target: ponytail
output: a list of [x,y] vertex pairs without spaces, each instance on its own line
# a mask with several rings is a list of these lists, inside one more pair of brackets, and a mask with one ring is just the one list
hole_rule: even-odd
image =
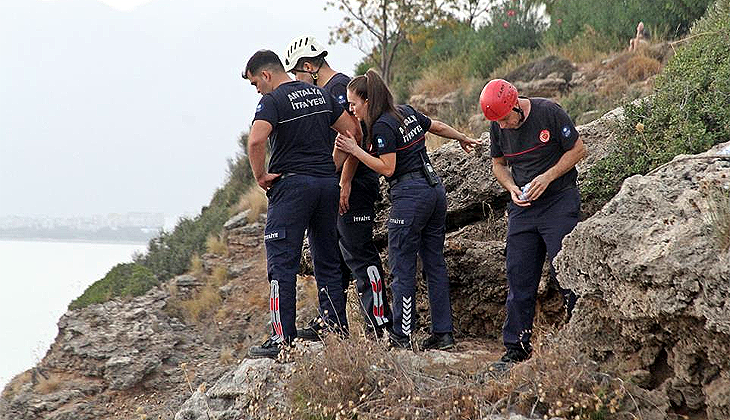
[[368,112],[364,122],[367,133],[366,139],[368,144],[372,144],[372,126],[383,114],[389,113],[402,123],[404,118],[395,106],[392,94],[378,73],[374,70],[370,69],[363,75],[353,78],[349,83],[347,88],[361,99],[368,101]]

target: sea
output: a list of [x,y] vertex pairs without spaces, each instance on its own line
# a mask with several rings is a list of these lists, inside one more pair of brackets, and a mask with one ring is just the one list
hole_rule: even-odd
[[101,278],[118,263],[131,262],[134,253],[146,251],[146,243],[108,243],[14,240],[0,240],[0,391],[16,375],[36,365],[44,356],[58,333],[57,322],[72,300],[81,295],[88,286]]

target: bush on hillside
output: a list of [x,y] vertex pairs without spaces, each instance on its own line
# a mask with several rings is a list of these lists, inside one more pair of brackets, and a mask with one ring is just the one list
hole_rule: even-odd
[[142,295],[158,284],[158,280],[154,275],[151,270],[137,263],[126,263],[116,265],[106,274],[104,278],[94,283],[78,298],[71,302],[68,308],[72,310],[83,308],[89,305],[97,303],[102,303],[115,298],[126,299]]
[[[502,0],[490,10],[485,24],[476,29],[465,23],[454,19],[446,19],[433,26],[423,27],[410,34],[407,44],[403,45],[394,64],[393,79],[390,86],[398,102],[406,102],[411,95],[414,82],[422,77],[425,69],[430,69],[430,73],[437,74],[444,69],[458,69],[460,74],[464,79],[473,78],[486,79],[494,68],[498,66],[512,54],[522,49],[531,49],[537,47],[545,26],[538,13],[536,8],[525,0]],[[356,70],[360,74],[375,64],[362,62]],[[453,80],[458,83],[458,79]]]
[[635,174],[644,174],[681,154],[696,154],[705,151],[714,145],[730,139],[730,108],[727,103],[730,96],[730,0],[719,0],[693,28],[686,45],[677,52],[656,80],[656,94],[651,98],[626,107],[626,117],[619,128],[618,141],[610,154],[592,168],[582,188],[583,195],[587,202],[592,202],[590,210],[596,210],[617,193],[624,179]]
[[196,263],[193,257],[204,254],[207,250],[207,239],[220,233],[224,224],[229,218],[240,197],[251,185],[253,177],[246,154],[247,134],[243,133],[239,139],[240,150],[235,158],[228,161],[228,176],[224,186],[216,190],[209,206],[203,208],[200,214],[193,218],[182,217],[171,232],[161,231],[159,235],[149,241],[147,253],[134,256],[134,263],[117,265],[102,279],[91,285],[82,296],[72,302],[69,309],[81,308],[93,303],[100,303],[115,298],[123,298],[144,294],[158,283],[188,271],[193,266],[200,264],[199,257]]
[[628,40],[634,37],[637,25],[642,20],[646,29],[656,37],[677,37],[685,35],[693,22],[704,14],[712,0],[672,0],[651,2],[640,0],[608,1],[602,0],[548,0],[551,24],[546,34],[546,43],[562,44],[568,42],[584,31],[587,25],[594,29],[600,34],[614,43],[614,47],[624,47],[628,45]]

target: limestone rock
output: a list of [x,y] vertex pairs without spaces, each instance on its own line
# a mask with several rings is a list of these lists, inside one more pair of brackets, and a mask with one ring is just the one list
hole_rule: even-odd
[[527,82],[517,81],[513,83],[521,95],[529,97],[544,97],[548,98],[557,96],[567,91],[569,86],[565,78],[551,77],[549,78],[535,80]]
[[[549,78],[551,76],[569,81],[573,78],[573,74],[576,70],[575,65],[568,60],[564,58],[553,55],[548,55],[546,57],[524,64],[503,77],[507,80],[514,82],[518,81],[527,82]],[[521,94],[525,95],[524,93],[520,91]]]
[[458,94],[458,91],[453,91],[437,97],[431,97],[424,94],[412,96],[409,101],[409,104],[419,111],[431,117],[436,117],[445,110],[445,108],[453,106],[456,102]]
[[270,359],[245,359],[237,368],[229,371],[219,379],[211,389],[204,393],[199,391],[184,403],[175,416],[175,420],[204,420],[222,418],[234,418],[243,420],[264,418],[266,412],[270,409],[276,412],[286,412],[286,400],[283,390],[284,382],[280,381],[291,372],[294,363],[279,363]]
[[666,395],[673,404],[694,413],[704,412],[710,418],[726,418],[717,413],[727,413],[730,402],[728,393],[718,392],[718,383],[726,383],[730,376],[730,360],[726,357],[730,341],[730,254],[717,248],[713,241],[707,192],[712,188],[730,188],[730,161],[713,157],[730,144],[726,143],[698,156],[678,156],[671,163],[645,176],[633,176],[625,181],[619,193],[595,215],[582,223],[564,240],[563,249],[556,259],[561,282],[583,296],[566,333],[582,339],[583,350],[600,360],[616,362],[622,371],[647,370],[652,373],[652,381],[643,381],[649,390]]
[[250,212],[250,208],[237,214],[224,223],[224,229],[229,230],[244,226],[248,223],[248,217]]

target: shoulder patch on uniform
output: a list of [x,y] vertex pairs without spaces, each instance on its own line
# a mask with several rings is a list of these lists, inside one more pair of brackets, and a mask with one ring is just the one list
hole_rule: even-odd
[[562,133],[564,137],[569,138],[572,133],[572,131],[570,127],[566,125],[562,129]]
[[543,143],[547,143],[548,142],[550,138],[550,134],[549,130],[545,129],[544,129],[540,132],[539,136],[539,140]]
[[345,95],[339,95],[338,100],[339,103],[342,104],[346,103],[347,101]]
[[263,104],[261,103],[259,103],[256,108],[256,113],[260,112],[263,108]]
[[376,141],[378,145],[379,148],[383,148],[385,145],[384,139],[381,137],[377,137]]

